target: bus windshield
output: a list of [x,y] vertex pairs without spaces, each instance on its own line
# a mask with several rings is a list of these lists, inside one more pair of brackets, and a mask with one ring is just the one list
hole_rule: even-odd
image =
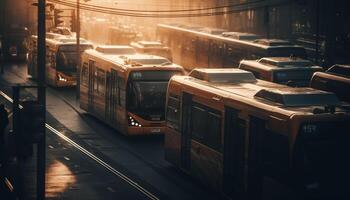
[[147,120],[157,121],[164,120],[166,92],[169,79],[174,75],[180,73],[177,71],[146,71],[142,72],[135,72],[131,73],[129,77],[128,88],[128,104],[127,106],[129,111]]
[[[77,59],[76,52],[76,45],[64,45],[60,47],[59,48],[57,52],[57,60],[56,68],[58,71],[71,72],[76,72]],[[81,53],[87,49],[89,49],[93,47],[90,45],[81,45],[80,47],[80,51]]]

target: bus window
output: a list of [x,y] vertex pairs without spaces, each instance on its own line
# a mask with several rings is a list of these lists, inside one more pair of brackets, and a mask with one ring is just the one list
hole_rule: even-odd
[[221,138],[221,119],[220,112],[210,108],[204,106],[197,103],[194,103],[192,107],[192,121],[191,119],[192,125],[191,123],[192,135],[193,139],[212,148],[217,151],[222,151]]
[[288,157],[284,155],[289,155],[289,142],[288,137],[282,134],[274,132],[270,130],[266,130],[263,137],[263,143],[262,147],[263,155],[262,154],[263,162],[262,160],[263,168],[264,173],[273,177],[278,178],[286,172],[283,172],[287,169],[288,163]]
[[194,105],[192,108],[192,121],[191,119],[192,124],[191,126],[192,130],[192,134],[191,134],[193,138],[194,139],[202,143],[204,143],[205,134],[206,130],[205,124],[207,123],[206,120],[207,116],[206,115],[206,111],[200,107]]
[[46,64],[52,68],[55,68],[55,55],[53,51],[49,49],[48,48],[46,55]]
[[126,97],[125,86],[125,79],[119,76],[118,77],[118,104],[120,106],[125,107],[126,103],[124,102],[126,102],[125,95]]
[[180,101],[178,96],[173,95],[169,95],[167,106],[167,125],[168,127],[178,131],[180,130]]
[[165,96],[167,86],[167,82],[149,81],[133,81],[128,84],[128,96],[129,100],[127,106],[129,111],[132,111],[140,116],[147,118],[146,115],[154,115],[154,118],[158,118],[158,120],[162,120],[164,117],[163,112],[164,114]]
[[167,87],[169,79],[174,75],[179,73],[179,71],[135,71],[130,74],[128,82],[127,93],[128,99],[127,106],[128,110],[146,119],[159,121],[160,120],[164,120],[165,116],[165,103]]
[[265,121],[261,119],[254,116],[250,116],[249,132],[249,136],[248,159],[248,171],[247,190],[249,194],[249,199],[257,199],[261,196],[262,190],[262,186],[263,178],[261,170],[262,164],[262,142],[265,130]]
[[81,73],[81,84],[85,86],[88,86],[88,64],[85,62],[84,62]]
[[[57,54],[57,70],[65,72],[76,72],[77,59],[76,50],[76,45],[63,45],[59,47]],[[91,45],[81,45],[80,50],[82,52],[87,49],[91,49]]]
[[94,85],[94,91],[99,94],[104,94],[105,92],[105,72],[101,69],[97,68],[97,71],[96,69],[94,80],[95,78]]

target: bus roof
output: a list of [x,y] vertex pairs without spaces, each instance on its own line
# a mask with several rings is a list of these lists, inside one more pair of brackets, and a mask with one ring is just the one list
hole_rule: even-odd
[[[66,45],[75,45],[77,43],[75,38],[70,38],[72,37],[66,38],[68,37],[61,37],[63,38],[53,39],[46,39],[47,44],[52,45],[59,45],[57,46]],[[92,45],[92,43],[86,40],[81,38],[80,40],[80,44],[83,45]]]
[[244,40],[254,40],[259,39],[262,37],[260,36],[252,33],[238,32],[223,32],[221,35],[224,37],[235,38],[233,39]]
[[292,43],[286,40],[276,39],[258,39],[253,41],[255,43],[264,45],[269,46],[289,46],[293,45]]
[[206,33],[215,35],[219,35],[223,33],[223,32],[227,32],[227,31],[226,29],[214,28],[204,27],[206,28],[199,29],[199,31]]
[[350,78],[350,65],[344,65],[336,64],[329,68],[326,72],[329,73],[336,75],[342,76],[348,78]]
[[136,42],[133,42],[132,41],[131,46],[138,48],[166,48],[161,42],[155,41],[140,41]]
[[143,69],[149,68],[160,67],[164,69],[180,70],[184,69],[180,66],[170,62],[169,60],[165,58],[160,56],[141,54],[124,55],[108,54],[101,53],[93,49],[89,49],[91,50],[86,50],[84,53],[85,55],[94,57],[112,64],[116,67],[120,67],[124,69],[124,70]]
[[[189,29],[185,26],[181,27],[180,25],[175,26],[166,24],[158,24],[158,28],[159,27],[181,31],[200,35],[204,37],[211,38],[228,42],[233,42],[241,44],[244,44],[260,48],[269,49],[277,49],[281,47],[285,47],[300,48],[305,49],[301,46],[297,45],[291,43],[287,41],[274,39],[259,39],[252,42],[247,40],[242,40],[234,39],[229,37],[225,37],[221,35],[215,35],[199,31],[202,29]],[[277,42],[279,42],[279,45],[277,45]],[[274,44],[276,45],[271,45],[269,44]]]
[[304,70],[305,69],[309,69],[313,70],[322,71],[322,67],[318,66],[316,66],[310,61],[302,58],[292,57],[266,57],[256,60],[242,60],[239,64],[250,66],[256,68],[257,68],[268,71],[275,70],[284,70],[295,69],[299,68]]
[[251,83],[256,82],[256,79],[252,73],[250,72],[234,68],[195,68],[190,72],[189,76],[202,80],[209,81],[207,82],[226,83],[237,83],[235,82],[244,83]]
[[310,88],[281,88],[277,89],[263,89],[256,93],[254,97],[260,98],[289,107],[302,106],[314,106],[331,105],[335,106],[340,104],[340,102],[336,96],[332,93],[314,89]]
[[131,46],[125,45],[99,45],[95,48],[98,52],[106,54],[121,54],[119,55],[128,54],[136,54],[136,51]]
[[297,112],[309,113],[313,113],[315,108],[322,106],[324,107],[332,105],[332,106],[336,106],[341,103],[335,95],[335,94],[309,88],[293,88],[286,86],[261,80],[258,80],[254,83],[239,82],[233,83],[215,83],[202,80],[189,76],[174,76],[170,82],[174,81],[191,88],[196,88],[206,93],[210,93],[215,96],[223,98],[223,101],[237,100],[245,104],[254,106],[260,105],[265,109],[270,111],[280,109],[279,111],[291,116]]

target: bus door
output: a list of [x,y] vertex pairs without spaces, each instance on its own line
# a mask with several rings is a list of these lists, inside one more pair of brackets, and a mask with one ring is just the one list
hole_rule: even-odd
[[226,107],[225,110],[224,133],[224,140],[223,163],[223,187],[224,193],[233,199],[234,196],[242,197],[244,190],[244,150],[245,146],[244,143],[245,139],[246,121],[242,119],[238,118],[238,110],[232,108]]
[[263,175],[262,168],[263,168],[262,164],[263,144],[263,138],[265,131],[265,124],[266,122],[262,119],[258,118],[254,116],[250,116],[249,135],[248,159],[247,163],[248,167],[247,180],[247,191],[248,199],[261,199],[262,195]]
[[116,116],[117,96],[117,90],[118,86],[117,71],[113,69],[112,68],[110,73],[109,71],[107,74],[107,79],[106,102],[105,106],[106,114],[106,119],[110,120],[109,121],[109,122],[114,123],[116,120]]
[[95,61],[91,60],[89,60],[88,69],[88,101],[88,111],[90,112],[94,110],[94,97],[93,99],[94,93],[94,81],[95,65]]
[[184,170],[188,171],[190,170],[191,156],[190,158],[191,144],[191,113],[192,101],[192,97],[191,95],[187,93],[183,93],[182,108],[182,122],[181,143],[181,166]]

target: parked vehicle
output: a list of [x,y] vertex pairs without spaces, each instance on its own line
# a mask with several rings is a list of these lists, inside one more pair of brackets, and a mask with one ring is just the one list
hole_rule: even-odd
[[346,187],[349,175],[349,160],[350,118],[349,109],[343,108],[341,103],[335,94],[310,88],[293,88],[278,84],[256,79],[252,73],[238,69],[209,69],[202,68],[193,70],[188,76],[173,76],[169,82],[166,105],[165,154],[165,159],[185,172],[193,176],[207,185],[231,199],[260,199],[264,190],[264,186],[268,179],[276,185],[287,185],[297,190],[307,197],[329,197],[333,199],[340,199],[347,191]]
[[350,65],[334,65],[326,71],[324,72],[318,72],[314,74],[312,78],[310,83],[310,87],[335,93],[341,100],[345,101],[350,102]]

